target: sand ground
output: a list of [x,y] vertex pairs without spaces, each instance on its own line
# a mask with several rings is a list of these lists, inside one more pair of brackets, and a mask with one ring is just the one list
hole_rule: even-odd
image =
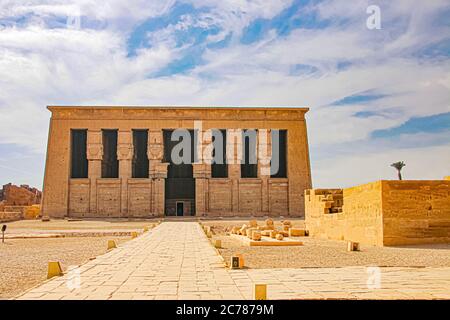
[[[227,230],[233,226],[248,223],[248,220],[238,219],[224,219],[210,220],[202,219],[203,224],[212,226],[215,234],[212,239],[222,239],[222,247],[219,251],[225,261],[229,261],[231,256],[240,253],[244,255],[246,267],[254,269],[269,268],[316,268],[358,266],[403,267],[450,267],[450,244],[395,247],[374,247],[362,246],[360,252],[346,252],[346,241],[322,240],[302,236],[303,246],[295,247],[248,247],[238,240],[226,235]],[[66,270],[69,266],[82,264],[90,259],[105,253],[108,239],[116,239],[119,243],[129,240],[129,237],[85,237],[75,237],[32,239],[7,239],[5,244],[0,244],[0,299],[13,297],[27,289],[39,284],[46,279],[48,261],[60,261]],[[54,220],[47,222],[37,221],[20,221],[8,223],[8,234],[23,233],[27,234],[40,233],[50,233],[63,230],[98,231],[132,230],[141,231],[143,227],[155,223],[159,220],[138,221],[116,220],[107,221],[89,220],[80,221]],[[304,221],[300,219],[291,219],[294,227],[304,227]],[[274,219],[277,227],[281,227],[281,219]],[[258,223],[262,224],[264,219],[258,219]],[[186,219],[192,221],[197,219]]]
[[[48,261],[60,261],[65,271],[69,266],[82,264],[97,256],[104,254],[107,250],[107,240],[114,239],[119,243],[129,240],[129,237],[84,237],[47,238],[37,239],[7,239],[3,245],[0,241],[0,299],[10,298],[46,280]],[[158,220],[138,221],[117,220],[105,221],[94,220],[72,221],[55,219],[45,223],[40,220],[25,220],[7,223],[7,235],[22,234],[29,235],[47,233],[56,233],[66,231],[77,231],[81,232],[92,231],[98,232],[107,231],[141,231],[144,227],[156,222]]]
[[[65,272],[69,266],[74,266],[82,264],[99,255],[106,253],[107,249],[107,240],[113,238],[98,237],[73,237],[71,238],[26,239],[8,239],[4,244],[0,243],[0,299],[5,299],[10,298],[46,280],[48,261],[60,261]],[[119,243],[124,242],[130,238],[114,238]]]
[[[236,225],[249,222],[246,219],[241,221],[208,221],[203,224],[211,226],[215,234],[212,239],[222,239],[222,247],[219,251],[225,261],[229,261],[234,254],[243,254],[246,266],[250,268],[314,268],[360,266],[399,267],[437,267],[450,266],[450,244],[417,245],[413,246],[385,247],[361,246],[361,252],[347,252],[347,245],[346,241],[325,240],[308,237],[298,237],[304,244],[303,246],[285,247],[252,247],[246,246],[238,239],[226,235],[226,229]],[[304,220],[291,220],[294,227],[300,227],[304,225]],[[275,226],[281,229],[281,224],[279,220],[275,222]],[[258,224],[263,225],[264,219],[259,219]]]

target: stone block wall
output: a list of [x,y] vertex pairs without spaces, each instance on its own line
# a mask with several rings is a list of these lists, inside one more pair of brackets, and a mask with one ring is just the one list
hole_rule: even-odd
[[12,205],[21,206],[29,206],[35,204],[40,204],[42,194],[38,189],[29,187],[28,185],[17,186],[10,183],[3,186],[3,187],[0,191],[0,199],[4,204],[6,206],[14,206]]
[[7,222],[21,220],[23,217],[23,213],[19,211],[15,211],[11,212],[3,211],[4,212],[0,212],[0,222]]
[[[210,129],[255,129],[261,132],[274,129],[287,130],[287,178],[271,178],[260,173],[264,167],[265,153],[258,152],[258,175],[254,178],[241,178],[240,163],[232,161],[228,166],[228,178],[212,178],[210,165],[200,163],[193,164],[193,177],[195,181],[195,216],[285,216],[300,217],[304,216],[304,190],[311,188],[311,179],[305,114],[308,108],[232,108],[150,107],[64,107],[52,106],[48,109],[52,112],[50,124],[45,177],[44,182],[43,214],[54,218],[73,217],[152,217],[165,215],[165,181],[167,177],[168,165],[163,158],[164,152],[163,131],[180,128],[195,129],[197,121],[201,121],[202,127],[199,131],[204,133]],[[149,179],[131,178],[132,158],[133,154],[132,133],[134,129],[148,130],[148,139]],[[71,146],[71,136],[70,131],[75,129],[87,130],[86,155],[88,162],[88,174],[86,178],[70,178]],[[101,163],[103,156],[102,129],[118,130],[118,142],[117,156],[119,163],[119,178],[101,178]],[[270,141],[262,144],[261,150],[270,149]],[[206,137],[200,145],[201,150],[208,145]]]
[[[337,240],[349,240],[368,245],[385,246],[430,243],[450,243],[450,182],[445,180],[435,181],[379,181],[345,189],[315,189],[305,191],[306,226],[312,236]],[[343,205],[340,211],[338,204]],[[338,194],[343,196],[338,198]]]
[[450,180],[443,180],[441,181],[383,181],[382,204],[383,202],[383,231],[384,245],[401,245],[427,243],[450,243]]
[[[319,237],[320,238],[342,240],[344,239],[344,223],[342,211],[342,205],[343,189],[312,189],[305,191],[305,217],[307,229],[308,229],[311,236]],[[332,211],[336,213],[331,214]]]
[[350,240],[362,243],[381,246],[383,245],[382,210],[382,198],[381,200],[382,181],[375,182],[354,187],[343,190],[343,214],[344,228],[343,232],[345,240]]

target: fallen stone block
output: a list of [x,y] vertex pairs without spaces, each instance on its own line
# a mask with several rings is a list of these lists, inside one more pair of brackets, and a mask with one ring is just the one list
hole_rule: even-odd
[[289,228],[289,237],[301,237],[305,236],[305,231],[304,229],[296,228]]
[[261,239],[261,232],[256,230],[255,229],[252,233],[251,239],[255,241],[260,241]]
[[263,230],[265,231],[261,231],[261,235],[263,236],[270,237],[270,235],[272,231],[270,230]]
[[249,238],[253,237],[252,236],[252,232],[258,229],[254,228],[248,228],[246,231],[246,236]]
[[234,226],[231,230],[231,233],[234,234],[238,234],[238,233],[240,229],[238,226]]

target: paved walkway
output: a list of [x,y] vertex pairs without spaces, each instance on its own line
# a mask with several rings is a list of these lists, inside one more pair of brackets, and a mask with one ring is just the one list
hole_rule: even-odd
[[21,295],[18,299],[251,299],[254,283],[264,283],[268,285],[268,299],[391,299],[450,299],[450,268],[380,268],[381,273],[363,267],[296,269],[254,269],[232,270],[226,269],[222,260],[204,234],[200,226],[195,222],[164,222],[153,230],[85,264],[61,277],[55,278]]

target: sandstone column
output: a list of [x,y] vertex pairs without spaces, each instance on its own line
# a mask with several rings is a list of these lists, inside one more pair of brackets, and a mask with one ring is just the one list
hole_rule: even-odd
[[88,175],[90,182],[90,209],[89,207],[90,214],[95,216],[97,213],[97,179],[101,178],[101,163],[103,156],[102,131],[88,130],[87,137],[87,148],[88,170]]
[[128,180],[132,175],[132,162],[133,154],[132,131],[119,131],[118,134],[117,157],[119,161],[119,177],[121,181],[121,216],[128,216]]
[[200,136],[201,138],[198,142],[198,146],[197,151],[201,153],[198,157],[200,162],[193,164],[193,176],[195,179],[195,199],[196,215],[202,216],[206,216],[208,212],[209,208],[209,181],[208,181],[211,177],[211,166],[213,158],[213,154],[212,137],[211,131],[204,131]]
[[262,129],[258,131],[258,144],[257,148],[258,156],[258,175],[261,180],[261,208],[263,213],[268,214],[270,209],[269,206],[269,185],[270,173],[271,147],[271,134],[270,130]]
[[149,130],[148,149],[147,153],[149,161],[149,177],[152,181],[151,192],[151,211],[159,216],[164,216],[165,202],[165,178],[167,178],[167,171],[169,163],[163,163],[164,147],[162,130]]
[[227,129],[227,158],[229,178],[231,180],[232,186],[231,194],[232,198],[232,212],[237,214],[239,211],[239,181],[241,177],[241,170],[242,148],[242,130],[238,129]]

